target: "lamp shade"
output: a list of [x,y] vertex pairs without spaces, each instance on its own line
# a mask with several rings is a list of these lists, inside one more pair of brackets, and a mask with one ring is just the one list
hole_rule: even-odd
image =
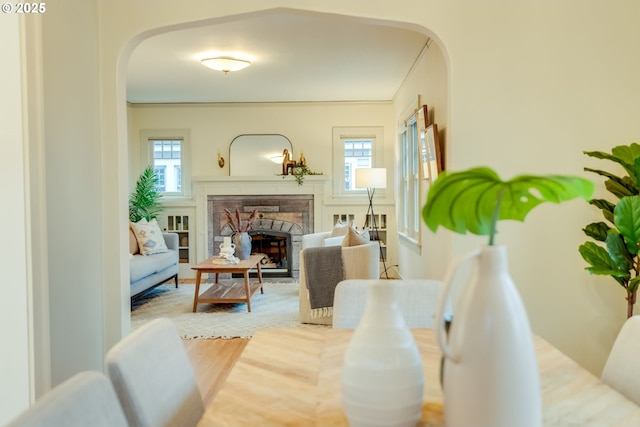
[[226,74],[232,71],[237,71],[245,68],[251,65],[251,62],[246,60],[229,57],[215,57],[213,58],[206,58],[201,60],[201,63],[209,68],[219,71],[221,71]]
[[358,188],[386,188],[387,178],[386,168],[356,168],[355,171],[355,186]]

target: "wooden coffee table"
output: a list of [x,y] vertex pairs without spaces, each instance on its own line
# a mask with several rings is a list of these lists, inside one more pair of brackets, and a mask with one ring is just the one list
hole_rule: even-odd
[[[196,282],[193,307],[193,312],[196,312],[198,303],[231,303],[246,302],[248,311],[251,312],[251,297],[256,293],[258,289],[263,293],[260,261],[266,256],[262,254],[253,254],[246,260],[242,260],[237,264],[227,264],[221,263],[221,258],[214,256],[192,267],[196,272]],[[243,273],[244,278],[244,282],[219,283],[219,273]],[[215,283],[200,295],[199,293],[202,273],[210,274],[215,273]],[[257,266],[258,282],[249,282],[249,270]]]

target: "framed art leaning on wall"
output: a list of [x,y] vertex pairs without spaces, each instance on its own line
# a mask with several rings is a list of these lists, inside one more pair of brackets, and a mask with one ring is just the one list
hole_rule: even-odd
[[437,124],[434,123],[426,127],[424,141],[426,152],[426,162],[423,162],[424,176],[427,177],[432,184],[437,179],[438,175],[444,168],[442,148],[439,141]]

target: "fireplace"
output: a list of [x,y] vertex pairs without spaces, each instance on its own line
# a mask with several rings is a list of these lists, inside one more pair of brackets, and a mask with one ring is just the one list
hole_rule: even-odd
[[263,275],[275,277],[291,277],[297,280],[299,271],[299,252],[301,248],[302,235],[312,233],[314,228],[314,196],[307,194],[297,195],[211,195],[207,196],[208,228],[208,251],[210,256],[219,255],[219,246],[225,236],[230,236],[233,232],[228,223],[224,209],[234,212],[238,209],[244,222],[253,210],[257,210],[257,217],[249,233],[252,237],[252,253],[263,253],[268,256],[261,265]]

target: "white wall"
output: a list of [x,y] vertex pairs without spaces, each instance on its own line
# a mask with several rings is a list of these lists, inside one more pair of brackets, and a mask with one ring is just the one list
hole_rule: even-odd
[[[448,72],[445,59],[441,50],[437,43],[432,42],[420,61],[412,71],[394,98],[394,116],[397,121],[406,119],[401,115],[406,114],[407,106],[416,104],[416,98],[420,94],[420,102],[427,105],[428,110],[429,122],[437,125],[440,141],[445,143],[445,161],[450,164],[447,154],[449,153],[448,132],[449,103],[448,98],[449,91]],[[421,222],[420,246],[401,238],[398,244],[398,256],[401,276],[407,279],[426,278],[442,280],[451,261],[451,238],[450,233],[440,231],[433,233]],[[420,206],[424,205],[429,187],[428,181],[421,180]]]
[[[48,245],[52,383],[56,385],[75,373],[87,369],[102,369],[104,350],[103,287],[114,286],[119,288],[119,283],[103,283],[102,179],[108,180],[113,171],[103,173],[101,156],[99,47],[97,27],[98,7],[95,1],[80,2],[69,0],[50,5],[43,17],[44,115],[44,134],[45,144]],[[118,213],[105,208],[106,215],[114,215]]]
[[25,177],[27,173],[26,164],[26,145],[22,127],[23,123],[23,105],[21,93],[22,76],[20,50],[21,35],[18,15],[3,14],[0,18],[0,54],[4,64],[0,69],[0,115],[0,139],[3,149],[3,166],[0,170],[0,191],[2,195],[4,208],[0,213],[0,221],[3,225],[4,244],[0,246],[0,257],[3,261],[3,296],[0,300],[0,334],[4,342],[0,360],[0,376],[2,383],[0,390],[0,426],[4,424],[29,405],[32,386],[31,369],[29,302],[27,268],[27,221]]

